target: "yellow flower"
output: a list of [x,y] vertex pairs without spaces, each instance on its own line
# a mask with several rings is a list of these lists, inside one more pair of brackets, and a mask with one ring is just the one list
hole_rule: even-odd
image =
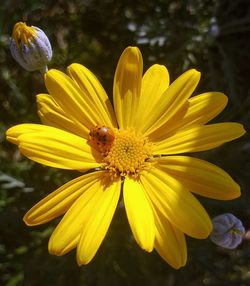
[[141,248],[149,252],[155,249],[172,267],[177,268],[185,265],[187,258],[185,235],[201,239],[208,237],[212,228],[211,221],[207,213],[192,193],[219,200],[229,200],[240,196],[240,188],[229,175],[217,166],[202,160],[179,154],[208,150],[239,137],[245,133],[242,125],[235,123],[221,123],[205,125],[223,110],[227,102],[227,96],[218,92],[209,92],[191,97],[200,79],[200,73],[193,69],[184,73],[169,86],[169,74],[165,67],[158,64],[151,66],[142,77],[143,66],[141,53],[137,47],[128,47],[121,56],[115,72],[113,94],[114,110],[98,79],[84,66],[77,64],[70,65],[67,70],[68,75],[56,70],[51,70],[45,74],[45,83],[49,94],[38,94],[37,99],[40,118],[45,125],[33,124],[23,124],[10,128],[7,132],[7,139],[17,145],[23,155],[42,164],[58,168],[78,170],[83,174],[62,186],[42,200],[27,212],[24,218],[25,223],[32,226],[45,223],[65,213],[49,240],[49,253],[57,255],[62,255],[77,247],[77,260],[79,265],[88,263],[93,258],[106,234],[122,191],[126,213],[135,240]]

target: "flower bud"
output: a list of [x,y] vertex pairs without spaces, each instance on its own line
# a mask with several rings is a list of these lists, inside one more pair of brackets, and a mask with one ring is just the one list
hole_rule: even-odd
[[24,22],[19,22],[15,24],[10,41],[10,47],[11,53],[14,58],[22,67],[28,71],[40,70],[43,73],[47,71],[47,65],[50,61],[52,57],[52,49],[49,40],[43,31],[37,27],[33,26],[27,26]]
[[240,220],[232,214],[228,213],[214,217],[212,220],[213,226],[213,230],[210,236],[210,239],[216,244],[220,246],[225,248],[232,249],[236,248],[242,241],[243,237],[245,233],[245,229]]

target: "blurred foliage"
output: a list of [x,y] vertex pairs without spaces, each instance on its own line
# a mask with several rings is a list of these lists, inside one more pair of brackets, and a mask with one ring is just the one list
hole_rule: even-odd
[[[36,112],[35,94],[46,92],[40,73],[27,73],[12,59],[8,47],[8,41],[14,24],[19,21],[42,28],[51,40],[54,52],[53,59],[50,66],[63,70],[72,62],[82,63],[94,72],[111,96],[113,75],[118,58],[125,47],[129,45],[138,45],[143,53],[145,69],[155,62],[166,65],[169,69],[172,80],[185,70],[194,67],[202,72],[202,78],[197,92],[213,90],[225,92],[229,97],[229,103],[225,111],[217,120],[242,122],[249,131],[250,107],[249,75],[250,71],[250,0],[160,0],[156,1],[72,0],[45,1],[31,0],[2,0],[0,7],[0,132],[1,145],[0,150],[1,169],[0,178],[0,285],[12,286],[23,285],[27,286],[64,285],[160,285],[164,286],[239,285],[243,286],[250,285],[250,242],[246,240],[238,249],[231,251],[218,248],[208,240],[199,241],[188,238],[188,248],[189,258],[187,266],[177,271],[169,267],[156,253],[148,254],[140,250],[132,238],[123,208],[118,208],[107,236],[93,261],[89,265],[79,268],[76,263],[74,251],[63,257],[50,256],[47,251],[48,239],[57,221],[42,226],[31,228],[26,227],[22,221],[23,214],[38,200],[71,178],[76,177],[77,173],[57,170],[36,164],[21,156],[15,147],[4,140],[4,133],[7,128],[18,123],[27,122],[39,122]],[[242,187],[242,197],[231,202],[221,202],[199,198],[212,216],[225,212],[231,212],[240,218],[247,230],[249,228],[250,210],[249,182],[250,178],[250,149],[249,135],[211,151],[199,155],[222,167],[229,172]]]

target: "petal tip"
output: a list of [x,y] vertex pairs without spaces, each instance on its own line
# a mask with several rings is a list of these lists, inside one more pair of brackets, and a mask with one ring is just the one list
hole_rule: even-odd
[[152,245],[148,245],[144,247],[142,247],[143,250],[149,253],[150,253],[154,250],[154,246]]
[[23,222],[28,226],[32,226],[33,225],[28,216],[27,217],[27,213],[23,218]]
[[84,66],[78,63],[74,63],[70,64],[67,68],[67,70],[68,72],[72,70],[84,67]]
[[36,217],[33,216],[32,218],[32,215],[29,210],[24,216],[23,218],[23,222],[28,226],[34,226],[42,224],[43,223],[36,220]]
[[44,80],[46,84],[48,80],[51,80],[58,76],[63,75],[65,74],[59,70],[55,69],[50,69],[49,71],[44,74]]
[[245,128],[244,129],[244,125],[240,124],[242,129],[242,135],[243,135],[247,132]]
[[197,236],[198,239],[207,239],[211,233],[213,228],[211,220],[210,221],[207,225],[205,229],[205,226],[204,229],[199,232]]
[[52,255],[61,256],[62,254],[63,256],[62,251],[55,243],[51,238],[52,238],[53,234],[52,235],[49,241],[48,246],[48,252]]
[[234,131],[235,129],[235,138],[233,139],[236,139],[243,136],[247,131],[246,130],[244,127],[244,125],[240,123],[233,123],[235,122],[231,123],[230,122],[227,124],[231,124],[231,127]]
[[14,126],[10,128],[6,131],[5,135],[6,140],[16,145],[20,145],[18,144],[20,143],[18,138],[20,134],[19,132],[16,132],[16,126]]
[[46,72],[44,76],[46,79],[49,75],[54,73],[55,72],[57,71],[54,69],[50,69],[47,73]]
[[195,69],[191,69],[191,70],[193,74],[193,76],[197,77],[199,80],[201,76],[201,72]]
[[187,261],[186,260],[177,264],[173,264],[173,263],[170,264],[171,266],[172,267],[177,270],[178,270],[186,265]]
[[239,185],[234,181],[233,181],[231,185],[231,187],[228,192],[228,196],[224,199],[227,200],[231,200],[239,198],[241,195],[241,189]]
[[121,56],[121,58],[126,57],[130,58],[130,60],[141,62],[142,60],[142,55],[138,47],[132,46],[130,46],[126,48],[123,52]]
[[84,265],[87,265],[91,260],[92,259],[88,259],[85,257],[80,257],[78,253],[76,257],[76,258],[78,266],[80,267]]
[[129,51],[135,53],[139,52],[140,51],[138,47],[134,46],[128,46],[127,49],[126,47],[124,51]]

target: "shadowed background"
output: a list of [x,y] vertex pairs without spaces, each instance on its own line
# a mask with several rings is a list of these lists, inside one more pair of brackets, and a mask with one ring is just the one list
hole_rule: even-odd
[[[250,2],[246,0],[185,0],[140,1],[91,0],[53,1],[23,0],[2,0],[0,7],[0,162],[0,285],[12,286],[23,285],[27,286],[106,285],[150,285],[174,286],[229,285],[245,286],[250,285],[250,241],[245,240],[236,250],[226,250],[218,247],[209,240],[196,240],[188,238],[188,264],[180,270],[173,270],[154,252],[149,254],[139,249],[132,237],[123,208],[118,208],[108,233],[97,254],[89,265],[78,267],[75,260],[75,250],[62,257],[48,255],[47,246],[49,237],[58,220],[45,225],[31,228],[24,225],[22,218],[26,211],[43,197],[67,181],[77,176],[78,172],[58,170],[37,164],[21,156],[16,147],[5,141],[4,134],[6,129],[16,124],[27,122],[39,122],[36,109],[35,94],[46,92],[41,75],[37,72],[30,73],[23,70],[12,58],[8,47],[8,43],[14,24],[19,21],[24,21],[28,24],[40,27],[48,36],[52,44],[54,55],[49,68],[56,68],[64,71],[69,64],[76,62],[83,64],[95,73],[111,97],[113,77],[117,61],[124,48],[130,45],[137,45],[142,52],[144,60],[144,71],[153,63],[163,64],[168,67],[172,81],[186,69],[195,68],[202,72],[202,77],[196,93],[208,91],[220,91],[229,96],[229,103],[222,115],[213,121],[240,121],[249,131],[250,109],[250,90],[249,85],[250,63]],[[242,197],[236,200],[227,202],[199,198],[212,217],[229,211],[241,219],[246,229],[249,229],[250,207],[249,183],[250,175],[250,143],[248,134],[242,138],[210,151],[194,155],[205,159],[225,169],[242,186]]]

